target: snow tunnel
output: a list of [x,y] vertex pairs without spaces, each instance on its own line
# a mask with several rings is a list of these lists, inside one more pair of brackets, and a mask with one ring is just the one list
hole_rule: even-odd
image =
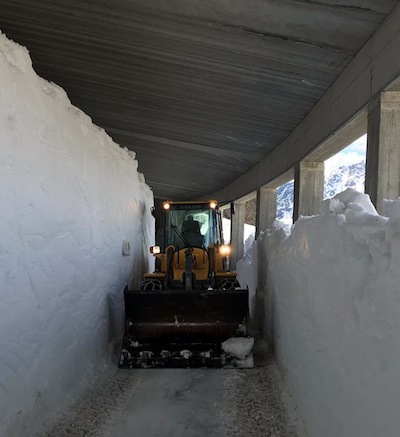
[[[400,422],[396,407],[400,398],[398,358],[400,331],[399,315],[400,125],[399,63],[400,7],[396,0],[321,2],[258,0],[245,2],[198,0],[151,1],[1,0],[0,23],[0,435],[6,437],[161,436],[239,436],[392,437],[399,434]],[[165,294],[153,332],[167,324],[170,333],[178,329],[211,329],[219,322],[240,342],[218,338],[220,361],[211,369],[204,365],[216,358],[213,348],[196,350],[197,369],[187,365],[194,354],[190,347],[174,350],[180,368],[118,368],[126,331],[140,332],[140,321],[127,319],[124,297],[131,290],[143,292],[143,283],[155,287],[147,292]],[[207,205],[207,212],[183,213],[181,223],[170,222],[170,229],[181,248],[162,247],[161,224],[155,221],[153,208],[165,205]],[[152,352],[130,340],[140,362],[150,363]],[[132,299],[132,313],[143,314],[148,305]],[[172,351],[159,347],[160,365],[171,360]],[[182,301],[192,302],[190,319],[178,309]],[[218,300],[218,311],[209,311],[208,303]],[[251,366],[239,370],[238,361],[251,362]],[[175,287],[173,301],[165,284]],[[235,297],[225,306],[222,296]]]

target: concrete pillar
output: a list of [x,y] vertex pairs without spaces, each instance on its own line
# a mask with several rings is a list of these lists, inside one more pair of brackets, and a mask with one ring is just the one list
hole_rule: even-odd
[[258,238],[260,232],[270,228],[276,219],[277,201],[277,193],[276,188],[272,188],[262,187],[257,190],[257,198],[256,221],[256,238]]
[[[253,304],[253,313],[251,319],[251,328],[254,332],[263,333],[265,320],[266,298],[266,276],[268,267],[268,263],[265,245],[257,245],[257,255],[253,261],[256,265],[255,269],[257,276],[257,284]],[[260,233],[270,228],[276,219],[277,201],[277,192],[276,188],[271,188],[263,187],[257,190],[257,204],[256,227],[256,238],[258,238]]]
[[230,269],[235,271],[237,262],[243,257],[244,251],[244,234],[245,212],[245,203],[234,202],[234,209],[235,213],[231,216],[231,237],[232,253],[230,257]]
[[321,204],[323,199],[324,181],[324,162],[308,162],[304,161],[299,163],[295,167],[295,188],[294,203],[293,220],[296,221],[300,215],[306,216],[318,214],[320,212]]
[[382,200],[386,198],[391,199],[397,199],[400,195],[400,92],[383,92],[370,103],[368,110],[368,131],[365,186],[365,190],[370,196],[379,213],[383,214],[382,205]]

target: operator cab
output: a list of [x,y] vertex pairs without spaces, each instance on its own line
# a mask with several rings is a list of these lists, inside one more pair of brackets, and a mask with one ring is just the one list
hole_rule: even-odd
[[164,202],[163,206],[164,210],[164,227],[165,231],[164,236],[164,249],[172,244],[177,249],[189,247],[207,248],[214,245],[218,245],[222,243],[222,223],[221,214],[217,207],[216,202],[192,203],[183,203]]
[[197,247],[204,247],[204,237],[200,231],[200,225],[199,221],[195,220],[192,215],[188,215],[186,220],[183,222],[181,235],[177,237],[176,241],[174,245],[182,247],[184,246]]

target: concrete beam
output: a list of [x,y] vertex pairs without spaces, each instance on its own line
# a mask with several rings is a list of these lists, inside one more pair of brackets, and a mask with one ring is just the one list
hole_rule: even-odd
[[264,231],[270,228],[276,219],[277,203],[277,192],[276,188],[261,187],[257,192],[257,198],[256,221],[256,238],[258,238],[260,232]]
[[397,199],[400,195],[400,92],[384,92],[379,95],[373,100],[369,106],[367,151],[366,172],[365,189],[370,196],[379,213],[384,213],[382,202],[384,198],[393,199]]
[[366,108],[360,112],[353,118],[336,132],[305,157],[304,161],[317,162],[321,162],[327,160],[358,139],[367,133],[368,119],[368,110]]
[[264,185],[264,187],[269,188],[276,188],[276,189],[290,181],[294,180],[294,168],[290,169],[284,173],[283,173],[278,177],[270,182],[266,185]]
[[250,170],[213,195],[217,198],[238,198],[262,186],[266,185],[293,167],[298,162],[305,159],[309,155],[320,145],[339,132],[342,127],[356,118],[363,112],[371,100],[376,94],[388,89],[400,76],[400,57],[397,50],[400,45],[400,3],[392,11],[375,33],[353,59],[324,95],[304,119],[282,143]]
[[238,261],[243,257],[244,253],[244,234],[245,212],[245,203],[234,202],[234,209],[235,213],[231,217],[231,236],[232,254],[230,257],[230,269],[235,270]]
[[323,199],[324,181],[324,162],[304,162],[304,161],[297,164],[295,168],[295,190],[294,201],[293,220],[296,221],[301,216],[308,216],[320,213],[321,203]]

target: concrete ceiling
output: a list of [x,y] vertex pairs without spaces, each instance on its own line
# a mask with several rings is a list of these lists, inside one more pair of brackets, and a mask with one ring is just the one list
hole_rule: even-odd
[[396,0],[204,0],[0,0],[0,28],[7,36],[29,48],[36,71],[42,76],[57,83],[66,90],[72,102],[86,112],[120,144],[136,151],[140,170],[158,198],[184,199],[195,198],[213,193],[244,173],[283,141],[314,105],[397,3]]

